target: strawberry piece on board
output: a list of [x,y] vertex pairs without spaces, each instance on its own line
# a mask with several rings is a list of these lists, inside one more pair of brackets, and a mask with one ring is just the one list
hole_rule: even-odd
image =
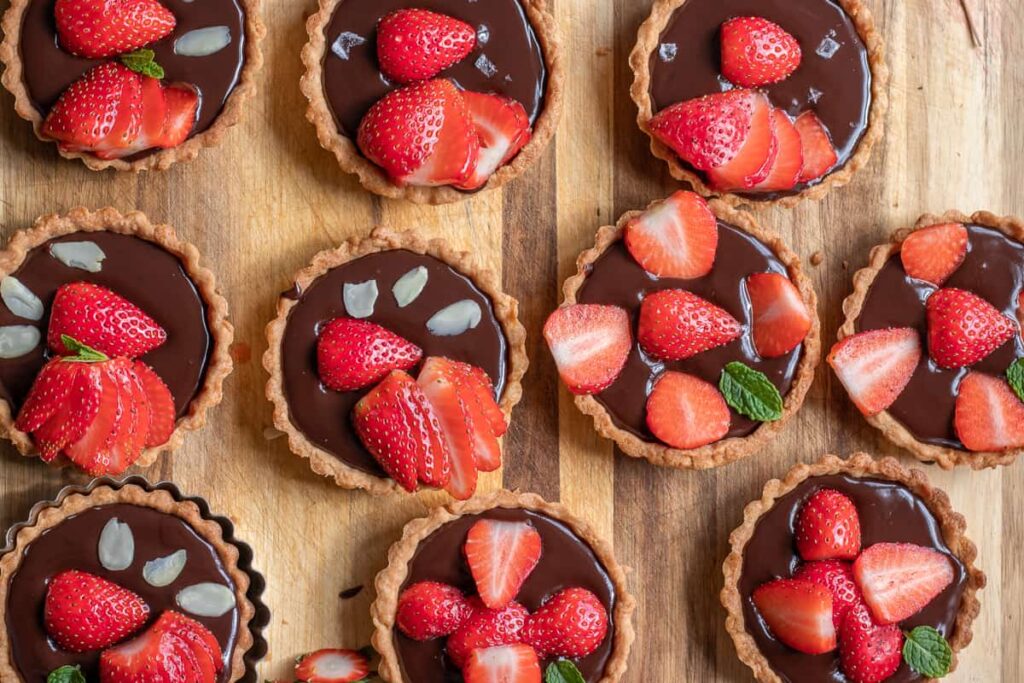
[[306,683],[351,683],[364,680],[369,674],[369,662],[366,656],[360,652],[349,649],[322,649],[301,657],[295,668],[295,678]]
[[769,173],[765,179],[751,189],[756,192],[774,192],[790,190],[797,184],[804,163],[801,137],[794,124],[786,113],[779,109],[775,109],[772,113],[774,120],[777,152]]
[[463,677],[466,683],[542,683],[541,670],[537,654],[531,647],[521,643],[474,650],[463,669]]
[[336,391],[355,391],[378,383],[393,370],[410,370],[422,359],[422,350],[411,342],[379,325],[368,321],[344,317],[333,319],[323,327],[317,341],[317,357],[319,377],[326,386]]
[[827,130],[813,111],[805,111],[796,118],[795,126],[800,136],[802,149],[803,165],[798,180],[802,183],[812,182],[824,176],[838,161],[838,156]]
[[483,186],[497,170],[510,161],[530,140],[532,133],[528,116],[523,105],[516,100],[498,95],[464,91],[462,94],[474,123],[479,138],[480,148],[475,169],[469,180],[455,186],[465,190],[474,190]]
[[873,416],[887,409],[898,397],[909,382],[921,358],[921,343],[917,331],[911,328],[890,328],[862,332],[845,338],[832,347],[827,360],[853,401],[864,415]]
[[704,199],[693,192],[680,190],[646,210],[628,222],[625,229],[624,241],[632,257],[647,271],[659,277],[690,279],[706,276],[712,270],[715,260],[718,242],[718,231],[717,220]]
[[679,372],[669,371],[661,375],[647,399],[646,410],[646,423],[653,434],[660,440],[674,448],[685,449],[697,448],[720,440],[727,434],[731,423],[731,416],[728,406],[721,394],[715,386],[696,377]]
[[177,24],[172,12],[156,0],[57,0],[54,6],[54,14],[59,41],[62,48],[73,55],[90,59],[111,57],[129,52],[158,41],[171,33]]
[[685,290],[669,289],[648,294],[642,302],[640,311],[637,338],[644,352],[661,360],[680,361],[731,342],[742,334],[743,328],[739,322],[724,310],[697,295]]
[[510,603],[518,594],[523,584],[536,567],[542,555],[542,544],[540,535],[534,527],[528,523],[491,520],[480,520],[469,529],[464,548],[465,556],[482,602],[491,609],[500,610]]
[[119,642],[134,633],[144,625],[151,610],[139,595],[105,579],[82,571],[70,570],[58,574],[49,581],[44,606],[44,621],[46,632],[60,648],[68,652],[81,653],[106,648]]
[[107,288],[86,282],[77,282],[61,286],[57,291],[52,305],[47,336],[47,342],[50,349],[59,355],[73,355],[75,351],[66,347],[62,337],[66,335],[110,357],[123,356],[134,358],[145,354],[163,344],[167,338],[167,333],[156,321],[134,304]]
[[447,636],[456,631],[471,616],[472,610],[464,595],[455,587],[438,582],[424,581],[415,584],[404,590],[399,598],[396,616],[396,622],[400,630],[407,636],[419,642]]
[[1024,404],[1005,380],[978,372],[970,372],[960,383],[955,405],[954,426],[958,437],[967,449],[977,452],[995,452],[1024,447]]
[[795,533],[798,552],[804,561],[838,559],[851,560],[856,558],[860,551],[861,541],[861,530],[858,512],[852,501],[845,495],[833,489],[822,489],[811,496],[802,506],[797,518]]
[[958,222],[930,226],[914,231],[904,239],[900,249],[900,255],[903,266],[908,276],[940,286],[954,273],[964,260],[967,253],[969,237],[966,227]]
[[833,604],[833,621],[837,633],[841,633],[841,625],[851,609],[863,603],[863,599],[853,575],[852,564],[838,560],[823,560],[804,563],[794,574],[793,579],[806,581],[823,586],[829,590],[832,596]]
[[773,635],[783,643],[800,652],[814,655],[829,652],[837,647],[837,638],[833,618],[832,597],[829,589],[814,583],[793,579],[778,579],[760,586],[752,593],[752,600]]
[[878,543],[865,549],[853,564],[854,574],[865,601],[877,622],[881,624],[894,624],[912,616],[925,607],[953,581],[954,575],[952,564],[947,556],[933,549],[908,543]]
[[1015,322],[1003,314],[987,301],[969,291],[955,288],[944,288],[933,293],[927,300],[928,346],[930,356],[941,367],[951,369],[969,366],[981,361],[1011,338],[1017,331]]
[[549,316],[542,330],[562,380],[573,394],[592,394],[601,392],[613,383],[622,371],[632,347],[632,339],[629,317],[625,310],[616,306],[589,304],[576,304],[559,307]]
[[544,657],[559,657],[578,658],[585,657],[594,652],[604,640],[608,632],[608,612],[598,597],[586,589],[576,587],[565,589],[554,595],[529,617],[522,633],[522,640],[535,649]]
[[851,683],[880,683],[894,674],[899,668],[902,662],[903,634],[897,625],[881,625],[876,623],[866,605],[859,605],[851,610],[840,631],[839,649],[842,672]]
[[777,24],[762,17],[744,16],[730,19],[722,24],[720,31],[721,61],[722,75],[732,83],[741,87],[752,88],[776,83],[785,79],[797,69],[801,62],[802,54],[798,40]]
[[811,315],[799,291],[789,278],[777,273],[755,273],[746,278],[746,286],[752,309],[754,345],[759,355],[765,358],[780,357],[790,352],[802,343],[811,329],[812,323]]
[[456,666],[461,668],[474,650],[496,646],[515,644],[521,642],[521,633],[529,614],[523,606],[513,601],[501,610],[490,610],[476,597],[470,597],[469,602],[473,612],[467,621],[453,634],[447,639],[446,650],[448,656]]
[[396,10],[384,16],[379,22],[377,28],[377,53],[380,69],[389,80],[401,84],[405,84],[432,78],[445,69],[463,60],[476,45],[476,31],[472,26],[463,21],[447,15],[423,9],[411,8]]

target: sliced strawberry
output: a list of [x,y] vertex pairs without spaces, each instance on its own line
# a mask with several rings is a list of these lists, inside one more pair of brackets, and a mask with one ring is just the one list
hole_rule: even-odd
[[67,404],[79,368],[75,363],[63,363],[57,358],[43,366],[36,378],[19,412],[15,425],[20,431],[31,433],[43,426],[56,412]]
[[425,581],[414,584],[403,591],[399,598],[396,616],[397,627],[407,636],[419,642],[447,636],[456,631],[470,617],[472,610],[464,595],[455,587],[432,581]]
[[187,85],[174,84],[163,88],[166,105],[166,114],[163,126],[158,137],[151,141],[149,146],[167,149],[178,146],[186,140],[192,131],[196,121],[199,105],[199,96],[195,89]]
[[215,680],[215,675],[224,669],[223,651],[216,637],[203,624],[180,613],[172,610],[164,611],[154,625],[153,629],[165,630],[175,633],[190,645],[200,664],[200,668],[204,673],[204,677],[209,676],[211,671],[215,674],[209,680]]
[[574,304],[556,309],[545,322],[543,333],[562,379],[570,391],[575,394],[592,394],[601,392],[613,383],[622,371],[632,346],[632,337],[628,315],[625,310],[616,306],[587,304]]
[[521,644],[508,645],[474,650],[470,656],[463,670],[464,683],[542,683],[541,670],[537,654],[531,647]]
[[854,574],[866,602],[876,620],[882,624],[893,624],[913,616],[927,605],[953,581],[954,575],[952,564],[947,556],[933,549],[907,543],[878,543],[864,550],[854,563]]
[[607,610],[596,595],[586,589],[575,587],[565,589],[554,595],[529,617],[522,633],[522,640],[544,657],[559,657],[578,658],[585,657],[596,651],[607,635],[609,622]]
[[832,596],[827,588],[810,582],[792,579],[778,579],[762,585],[753,591],[752,600],[774,637],[790,647],[806,654],[822,654],[834,650],[838,642],[832,615]]
[[379,21],[377,29],[377,55],[381,70],[388,79],[396,83],[405,84],[432,78],[445,69],[463,60],[476,45],[476,30],[465,22],[450,16],[422,9],[413,8],[394,11],[386,15]]
[[474,650],[496,646],[513,644],[521,642],[521,633],[529,614],[523,606],[516,602],[511,603],[501,610],[490,610],[475,596],[469,599],[472,612],[470,618],[453,634],[447,639],[446,650],[448,656],[456,666],[461,668]]
[[413,343],[377,324],[364,320],[349,318],[335,318],[323,326],[317,341],[317,357],[319,377],[326,386],[337,391],[355,391],[378,383],[394,369],[409,370],[422,359],[422,350]]
[[832,596],[833,616],[833,622],[837,633],[841,633],[841,626],[850,610],[864,602],[854,578],[851,563],[835,560],[810,561],[800,566],[793,578],[823,586],[829,590]]
[[705,351],[724,345],[739,337],[743,330],[741,324],[727,312],[704,299],[686,290],[662,290],[646,296],[641,305],[637,337],[644,352],[658,359],[676,361],[686,359]]
[[632,257],[647,271],[659,277],[690,279],[706,276],[712,269],[715,261],[718,242],[718,231],[717,220],[704,199],[693,192],[680,190],[628,222],[625,229],[624,241]]
[[921,345],[918,333],[913,328],[891,328],[863,332],[847,337],[833,346],[827,360],[852,399],[862,413],[868,416],[876,415],[889,407],[898,397],[909,382],[921,358]]
[[745,16],[730,19],[722,24],[720,31],[721,59],[722,75],[735,85],[752,88],[776,83],[785,79],[800,66],[802,55],[800,45],[794,37],[777,24],[762,17]]
[[902,243],[900,254],[903,266],[908,276],[940,286],[956,271],[966,257],[969,237],[966,227],[959,223],[947,223],[922,228],[910,234]]
[[[439,357],[431,357],[425,362],[418,379],[439,418],[449,440],[449,452],[453,460],[462,459],[467,463],[472,463],[474,468],[483,471],[493,471],[501,466],[501,451],[499,442],[492,430],[483,408],[477,388],[479,381],[471,365]],[[493,404],[492,394],[486,398]]]
[[149,407],[149,427],[145,447],[151,447],[160,446],[167,442],[174,430],[176,422],[176,410],[173,396],[161,378],[147,365],[141,361],[135,361],[133,369],[145,392]]
[[156,321],[134,304],[107,288],[86,282],[77,282],[61,286],[57,291],[52,305],[47,336],[47,343],[51,350],[62,355],[71,355],[76,351],[67,348],[63,340],[66,335],[111,357],[116,356],[138,357],[160,346],[166,341],[167,333]]
[[479,137],[462,95],[452,82],[443,78],[416,84],[390,92],[375,103],[363,118],[358,129],[357,142],[364,155],[383,169],[396,185],[403,186],[407,184],[429,186],[465,183],[474,172],[479,151]]
[[813,111],[805,111],[795,120],[795,126],[800,136],[802,148],[803,166],[798,180],[802,183],[812,182],[824,176],[838,162],[838,155],[831,141],[829,133]]
[[774,120],[777,152],[767,178],[751,189],[757,192],[772,192],[790,190],[797,184],[804,163],[801,137],[794,124],[786,113],[779,109],[774,109],[772,113]]
[[483,186],[496,171],[511,160],[530,140],[532,133],[528,116],[522,104],[515,100],[498,95],[464,91],[462,94],[474,123],[480,142],[480,148],[474,172],[466,182],[456,185],[459,189],[473,190]]
[[861,542],[861,532],[859,516],[854,504],[847,496],[833,489],[824,489],[815,493],[802,505],[797,520],[795,534],[798,552],[805,561],[836,559],[852,560],[859,554]]
[[76,56],[92,59],[110,57],[130,52],[160,40],[171,33],[177,24],[173,13],[156,0],[57,0],[54,6],[54,13],[60,44],[63,49]]
[[646,423],[653,434],[660,440],[672,447],[682,449],[697,448],[720,440],[727,434],[731,423],[731,416],[726,402],[716,387],[696,377],[678,372],[669,371],[664,373],[657,381],[647,400],[646,411]]
[[168,103],[164,93],[165,89],[160,80],[149,77],[142,77],[141,82],[142,99],[141,104],[141,122],[140,137],[148,141],[157,139],[162,133],[167,116]]
[[357,651],[346,649],[322,649],[304,656],[299,661],[295,668],[295,678],[306,683],[352,683],[365,679],[369,672],[369,663],[365,655]]
[[148,441],[151,410],[147,393],[135,371],[135,363],[127,362],[124,368],[118,370],[122,398],[127,399],[126,411],[120,418],[125,424],[120,435],[112,435],[112,442],[109,448],[112,459],[110,469],[111,473],[122,472],[139,458]]
[[772,107],[766,96],[757,93],[754,100],[749,132],[742,147],[732,160],[724,165],[710,169],[707,173],[711,186],[718,190],[749,190],[759,185],[769,176],[774,166],[778,151],[779,142],[775,133],[775,118]]
[[158,681],[166,683],[173,681],[188,681],[198,683],[208,683],[200,677],[199,666],[191,646],[178,635],[168,630],[152,627],[134,639],[104,651],[100,658],[100,680],[104,683],[137,683],[141,681]]
[[49,581],[44,606],[44,620],[46,632],[60,648],[69,652],[79,653],[102,649],[115,644],[134,633],[144,625],[149,615],[150,609],[140,596],[110,581],[85,572],[70,570],[59,573]]
[[[55,455],[85,436],[91,425],[98,419],[107,424],[107,432],[92,435],[101,446],[109,431],[109,419],[116,413],[117,405],[116,388],[104,381],[105,373],[100,363],[84,363],[75,363],[76,367],[75,380],[71,391],[62,407],[41,427],[34,432],[32,436],[42,455]],[[57,360],[50,362],[68,362]]]
[[130,412],[131,395],[124,396],[119,375],[125,364],[131,362],[125,359],[116,359],[103,365],[106,367],[95,366],[100,373],[101,391],[100,408],[81,437],[64,448],[64,454],[81,469],[92,476],[100,476],[104,474],[119,474],[124,471],[114,471],[119,468],[107,458],[100,457],[116,439],[122,438],[133,426],[133,417],[124,415]]
[[540,535],[531,524],[520,522],[507,522],[483,519],[475,523],[469,530],[464,548],[464,553],[480,597],[484,604],[491,609],[500,610],[510,603],[518,594],[523,584],[536,567],[542,555],[542,544]]
[[956,368],[969,366],[981,361],[1016,334],[1016,323],[985,300],[969,291],[953,288],[945,288],[935,292],[927,299],[928,339],[929,354],[938,365],[945,368]]
[[756,273],[746,278],[746,286],[752,309],[754,345],[759,355],[765,358],[772,358],[785,355],[801,344],[810,330],[812,323],[811,315],[798,289],[786,276],[776,273]]
[[840,660],[843,673],[851,683],[880,683],[896,673],[902,662],[903,634],[897,625],[879,625],[874,621],[868,608],[864,605],[858,605],[851,610],[840,631]]
[[[476,403],[490,428],[493,435],[497,437],[503,436],[507,430],[508,426],[505,416],[495,398],[495,388],[490,378],[485,371],[480,368],[467,363],[455,363],[464,373],[464,386],[475,395],[477,399]],[[491,471],[484,466],[494,463],[478,463],[478,467],[484,471]]]
[[1001,451],[1024,447],[1024,404],[1005,380],[977,372],[970,372],[960,383],[955,405],[954,425],[958,437],[967,449],[978,452],[985,451]]

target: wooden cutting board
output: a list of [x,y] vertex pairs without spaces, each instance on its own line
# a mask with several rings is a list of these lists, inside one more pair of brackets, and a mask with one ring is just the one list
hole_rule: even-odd
[[[167,172],[136,176],[88,171],[35,139],[27,123],[14,116],[11,96],[0,95],[0,226],[4,239],[42,214],[83,206],[142,210],[196,244],[219,279],[237,329],[236,368],[207,427],[143,474],[173,480],[237,522],[239,536],[252,544],[269,585],[266,598],[274,613],[263,677],[284,678],[295,654],[326,646],[361,647],[369,641],[373,578],[405,522],[445,499],[439,494],[382,498],[338,489],[289,452],[283,439],[265,439],[271,411],[263,393],[264,326],[273,314],[277,295],[313,254],[380,223],[446,237],[503,275],[505,289],[521,301],[521,317],[528,330],[531,366],[506,444],[506,468],[486,478],[485,487],[521,487],[564,502],[613,540],[620,560],[634,568],[638,636],[626,681],[750,681],[725,632],[718,594],[728,535],[766,480],[825,452],[844,454],[861,449],[910,461],[863,421],[831,374],[821,368],[804,406],[779,439],[761,454],[718,470],[696,473],[660,469],[615,453],[593,430],[560,386],[538,332],[547,313],[558,304],[562,282],[598,227],[677,188],[636,126],[626,59],[651,0],[553,0],[568,55],[567,103],[559,135],[538,165],[507,188],[437,209],[384,200],[366,193],[317,145],[298,86],[305,17],[314,8],[310,1],[266,0],[266,64],[244,125],[230,133],[225,144]],[[819,293],[824,336],[833,340],[853,272],[865,263],[868,248],[921,214],[954,208],[1023,215],[1024,108],[1024,12],[1017,1],[968,0],[982,45],[974,47],[959,0],[870,0],[893,69],[887,137],[853,183],[820,202],[764,212],[759,220],[781,233],[806,262],[818,251],[825,259],[808,270]],[[1019,681],[1024,675],[1024,576],[1019,567],[1024,542],[1023,464],[988,472],[926,470],[965,515],[989,582],[973,641],[952,681]],[[3,444],[0,460],[0,527],[22,520],[32,504],[82,476],[50,469]],[[366,589],[345,600],[338,594],[359,585]]]

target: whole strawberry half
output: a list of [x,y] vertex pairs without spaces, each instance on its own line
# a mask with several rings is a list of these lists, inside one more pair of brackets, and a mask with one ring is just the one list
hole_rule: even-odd
[[522,642],[522,632],[529,614],[523,606],[513,601],[501,610],[490,610],[476,597],[471,597],[469,601],[472,612],[470,617],[447,639],[446,650],[448,656],[456,666],[461,668],[474,650]]
[[954,580],[953,566],[947,556],[931,548],[908,543],[878,543],[864,550],[854,563],[854,575],[873,617],[881,624],[894,624],[914,615],[926,606]]
[[841,628],[839,644],[842,672],[851,683],[880,683],[894,674],[902,662],[903,634],[897,625],[881,625],[876,623],[867,607],[862,604],[851,609]]
[[833,489],[823,489],[812,495],[802,506],[797,518],[795,533],[797,549],[801,557],[806,561],[836,559],[852,560],[858,556],[861,544],[861,530],[858,512],[853,502],[845,495]]
[[540,683],[542,679],[540,663],[536,652],[529,645],[519,644],[500,646],[474,650],[463,669],[463,676],[465,683]]
[[464,548],[464,553],[480,597],[486,606],[492,609],[501,609],[511,602],[518,594],[523,584],[539,563],[542,553],[542,543],[540,535],[534,527],[527,523],[483,519],[476,522],[469,530]]
[[812,316],[800,292],[789,278],[779,273],[756,273],[747,277],[745,282],[752,309],[754,345],[759,355],[765,358],[772,358],[785,355],[802,343],[812,327]]
[[110,581],[85,572],[70,570],[56,575],[49,581],[44,606],[44,622],[47,633],[62,650],[79,653],[102,649],[118,643],[141,628],[149,617],[150,609],[140,596]]
[[393,370],[410,370],[422,357],[422,351],[419,347],[381,326],[371,322],[350,318],[336,318],[323,327],[317,342],[318,371],[321,381],[328,387],[337,391],[355,391],[379,382]]
[[765,18],[753,16],[732,18],[721,25],[720,34],[722,74],[731,82],[741,87],[758,87],[778,82],[785,79],[797,69],[801,62],[802,54],[799,42],[779,25]]
[[305,683],[352,683],[366,679],[369,672],[369,660],[360,652],[348,649],[324,649],[302,656],[295,668],[295,678]]
[[928,351],[933,360],[942,367],[951,369],[973,365],[985,358],[1013,336],[1017,330],[1015,322],[1003,314],[985,300],[969,291],[955,288],[945,288],[935,292],[927,299],[928,339]]
[[724,310],[697,295],[685,290],[662,290],[646,296],[641,305],[637,338],[644,352],[658,359],[676,361],[685,359],[730,342],[742,335],[743,329],[739,322]]
[[731,415],[728,405],[717,387],[697,377],[679,372],[667,371],[658,378],[647,400],[646,409],[646,424],[653,434],[661,441],[674,448],[683,449],[697,448],[720,440],[727,434],[731,423]]
[[1004,379],[972,371],[960,383],[955,405],[954,426],[958,437],[967,449],[977,452],[991,451],[995,452],[1024,447],[1024,404]]
[[396,616],[396,622],[402,633],[415,640],[422,641],[448,636],[459,628],[471,615],[472,609],[462,592],[453,586],[431,581],[423,581],[415,584],[404,590],[399,598]]
[[543,333],[561,378],[571,392],[575,394],[592,394],[601,392],[613,383],[618,377],[626,363],[632,346],[632,338],[629,317],[625,310],[617,306],[590,304],[574,304],[560,307],[550,314],[543,327]]
[[901,394],[911,379],[921,359],[921,343],[919,333],[914,328],[892,328],[866,331],[845,338],[833,346],[828,356],[827,361],[860,411],[867,416],[875,415],[887,409]]
[[783,643],[800,652],[813,655],[822,654],[834,650],[838,644],[833,619],[832,597],[828,588],[808,581],[793,579],[778,579],[759,586],[752,592],[752,600],[773,635]]
[[851,564],[838,560],[824,560],[804,563],[794,574],[793,579],[806,581],[823,586],[829,590],[832,596],[833,616],[834,625],[837,633],[841,632],[842,623],[851,609],[863,603],[863,599],[855,581]]
[[472,26],[451,16],[423,9],[414,8],[395,10],[381,19],[377,29],[377,54],[381,70],[387,78],[397,83],[405,84],[432,78],[445,69],[464,59],[476,45],[476,31]]
[[646,210],[628,222],[625,229],[624,241],[631,255],[645,270],[659,277],[692,279],[705,276],[712,270],[716,256],[719,236],[716,218],[703,198],[692,192],[680,190]]
[[555,594],[530,616],[522,632],[522,640],[543,656],[577,658],[584,657],[594,652],[604,640],[608,631],[608,612],[598,597],[586,589],[576,587],[565,589]]
[[958,223],[949,223],[929,226],[915,231],[905,238],[900,248],[900,255],[903,266],[908,276],[940,286],[956,271],[966,257],[969,243],[969,235],[965,225]]
[[376,102],[362,119],[357,134],[358,146],[365,156],[383,169],[396,185],[432,186],[449,184],[458,185],[466,182],[474,172],[480,147],[479,137],[468,109],[461,93],[450,80],[435,79],[392,91]]
[[97,59],[128,53],[157,41],[170,34],[176,26],[176,19],[172,12],[156,0],[57,0],[54,7],[57,30],[61,46],[70,53],[84,58]]
[[61,286],[57,291],[52,306],[47,336],[47,343],[51,350],[61,355],[70,355],[74,352],[66,347],[62,337],[69,336],[81,343],[109,356],[139,357],[163,344],[167,338],[167,333],[156,321],[134,304],[107,288],[86,282],[77,282]]

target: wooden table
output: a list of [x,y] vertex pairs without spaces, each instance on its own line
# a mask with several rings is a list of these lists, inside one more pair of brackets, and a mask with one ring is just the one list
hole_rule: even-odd
[[[381,223],[447,237],[502,273],[506,290],[519,299],[532,357],[524,395],[505,443],[507,467],[486,479],[485,487],[521,487],[564,502],[614,540],[619,559],[634,568],[638,636],[627,681],[750,681],[725,632],[718,594],[728,535],[766,480],[825,452],[901,455],[863,421],[831,374],[822,368],[804,406],[777,442],[757,456],[715,471],[687,472],[659,469],[620,455],[595,433],[559,384],[539,331],[580,251],[591,244],[597,227],[676,188],[636,127],[626,60],[649,0],[553,0],[570,62],[565,116],[557,140],[533,171],[506,188],[437,209],[378,199],[364,192],[317,144],[298,87],[305,18],[313,3],[267,0],[266,66],[245,123],[223,145],[169,171],[136,176],[90,172],[36,140],[5,92],[0,98],[0,222],[4,238],[42,214],[82,206],[141,210],[195,242],[219,278],[237,328],[236,367],[208,426],[144,474],[173,480],[234,519],[269,581],[267,600],[274,612],[263,676],[284,677],[295,654],[325,646],[361,647],[369,642],[373,578],[404,523],[445,499],[439,494],[382,498],[338,489],[289,452],[283,439],[266,439],[271,409],[263,394],[264,328],[292,274],[316,252]],[[1024,214],[1022,106],[1024,102],[1024,11],[1016,1],[968,0],[983,45],[974,48],[959,0],[871,0],[893,70],[887,137],[853,183],[819,202],[763,213],[761,221],[781,233],[806,262],[818,251],[825,259],[809,271],[818,290],[825,340],[833,338],[853,270],[864,264],[869,247],[922,213],[954,208]],[[989,580],[974,638],[953,681],[1018,681],[1024,674],[1024,576],[1019,567],[1024,543],[1024,463],[986,472],[926,470],[965,515]],[[33,502],[82,477],[21,457],[6,443],[0,461],[0,527],[22,520]],[[348,600],[338,594],[357,585],[367,588]]]

